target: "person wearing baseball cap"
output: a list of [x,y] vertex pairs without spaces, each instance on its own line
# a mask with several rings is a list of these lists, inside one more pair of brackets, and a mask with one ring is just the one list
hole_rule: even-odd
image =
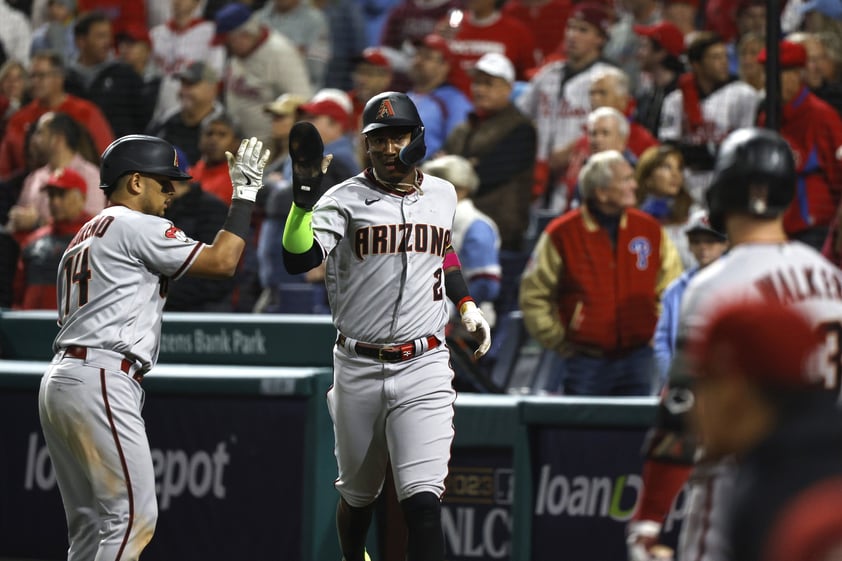
[[264,112],[272,119],[272,154],[276,156],[267,166],[264,173],[267,181],[280,179],[276,174],[282,174],[287,180],[291,180],[288,152],[288,141],[291,128],[298,117],[299,107],[308,100],[304,97],[299,95],[286,93],[281,95],[273,101],[264,105]]
[[360,172],[362,168],[357,158],[353,141],[348,133],[351,122],[353,107],[349,95],[341,90],[330,88],[325,88],[316,93],[310,101],[298,107],[303,120],[311,122],[319,133],[324,144],[325,153],[333,154],[333,159],[325,175],[327,183],[331,185],[337,184]]
[[661,298],[661,313],[658,319],[653,340],[655,358],[661,387],[667,382],[668,370],[676,350],[681,302],[688,284],[697,273],[720,258],[728,248],[727,236],[711,227],[707,211],[701,209],[693,212],[683,230],[691,254],[695,258],[696,264],[686,270],[666,288]]
[[453,64],[453,56],[447,39],[436,33],[425,36],[415,49],[408,74],[412,85],[407,93],[417,106],[421,119],[425,126],[425,136],[427,147],[427,154],[432,155],[437,153],[446,139],[455,127],[466,119],[473,106],[467,95],[455,85],[454,75],[462,71],[457,65]]
[[[303,56],[293,42],[267,25],[244,3],[235,2],[226,5],[215,14],[216,32],[216,42],[225,45],[229,55],[224,91],[227,110],[239,123],[245,136],[256,136],[267,145],[271,144],[271,123],[266,117],[262,106],[271,102],[281,93],[292,93],[309,98],[312,94],[312,85]],[[241,84],[249,84],[245,89]]]
[[657,135],[660,124],[663,101],[666,96],[677,88],[678,77],[686,71],[682,58],[685,48],[684,34],[676,25],[667,20],[656,24],[647,26],[635,25],[632,30],[639,36],[637,55],[640,64],[639,69],[649,78],[635,91],[636,105],[636,120],[653,134]]
[[472,196],[476,208],[488,216],[498,225],[502,250],[518,250],[521,246],[529,221],[530,188],[535,162],[536,136],[535,127],[529,118],[519,111],[512,101],[511,96],[516,77],[514,65],[506,56],[498,53],[486,53],[476,61],[469,72],[473,110],[464,122],[456,126],[443,145],[443,152],[462,156],[472,161],[481,180],[479,188]]
[[73,237],[91,217],[85,210],[85,200],[87,189],[87,182],[80,174],[68,167],[55,170],[49,177],[41,190],[47,193],[50,218],[49,222],[26,237],[21,244],[17,279],[15,285],[13,307],[26,310],[37,309],[55,310],[57,306],[56,276],[61,256]]
[[353,87],[348,93],[352,100],[354,109],[352,119],[353,127],[361,128],[363,110],[368,100],[379,93],[393,89],[392,85],[395,78],[394,65],[386,50],[380,47],[368,47],[355,59],[354,66],[351,76]]
[[[803,45],[785,40],[779,43],[780,88],[782,105],[780,131],[797,155],[798,195],[784,215],[784,227],[788,235],[820,250],[829,236],[830,228],[842,199],[836,186],[842,184],[842,165],[840,165],[838,148],[842,145],[842,119],[833,108],[810,91],[805,82],[805,68],[807,61],[807,52]],[[758,125],[763,126],[766,121],[765,106],[758,113]],[[768,54],[764,47],[757,60],[765,66]]]
[[199,147],[201,128],[208,120],[224,113],[224,107],[218,98],[220,87],[220,76],[209,63],[202,61],[194,61],[173,75],[180,83],[179,94],[180,103],[166,112],[151,123],[147,129],[148,134],[162,138],[181,148],[190,164],[196,164],[201,158]]
[[842,549],[842,516],[838,507],[842,491],[842,411],[837,407],[838,385],[829,386],[814,366],[827,358],[820,348],[827,330],[816,327],[815,318],[808,317],[803,309],[768,301],[737,301],[726,306],[713,317],[707,328],[692,334],[689,346],[691,381],[696,402],[692,418],[699,431],[708,458],[736,457],[737,465],[736,492],[727,508],[725,535],[733,559],[744,561],[829,560]]
[[568,209],[568,188],[564,179],[574,145],[581,135],[591,108],[588,92],[588,88],[594,77],[613,65],[601,59],[611,26],[615,19],[613,11],[602,3],[585,2],[576,4],[567,21],[563,44],[566,60],[554,60],[543,65],[516,98],[517,107],[537,125],[537,149],[532,196],[536,201],[536,208],[558,213]]

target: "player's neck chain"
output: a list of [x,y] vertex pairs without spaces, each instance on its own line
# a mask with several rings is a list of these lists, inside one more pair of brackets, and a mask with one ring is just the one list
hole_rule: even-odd
[[420,196],[424,194],[421,188],[421,177],[422,177],[417,168],[414,170],[415,178],[413,183],[393,183],[387,182],[381,179],[374,168],[372,166],[372,172],[374,177],[378,182],[387,187],[402,193],[409,193],[413,190],[417,190]]

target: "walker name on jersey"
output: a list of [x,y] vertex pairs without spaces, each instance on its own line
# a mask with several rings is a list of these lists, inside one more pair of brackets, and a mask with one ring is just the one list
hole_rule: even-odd
[[445,228],[427,224],[403,223],[399,224],[377,225],[364,227],[357,230],[354,235],[354,249],[356,255],[361,261],[370,255],[405,253],[428,253],[444,257],[446,249],[451,245],[451,231]]
[[[632,473],[618,476],[614,478],[589,475],[569,476],[564,474],[552,475],[550,464],[541,466],[534,512],[536,516],[559,516],[601,518],[609,518],[618,522],[628,521],[634,513],[642,486],[642,478],[637,474]],[[670,532],[676,523],[682,520],[686,514],[687,507],[686,492],[682,491],[674,501],[664,525],[664,532]]]
[[778,269],[759,279],[754,283],[757,288],[766,299],[788,305],[807,300],[821,299],[842,301],[842,284],[838,276],[834,274],[827,268],[817,269],[813,267],[798,267],[792,266],[785,269]]
[[[212,496],[217,499],[226,498],[225,471],[231,460],[226,443],[222,440],[212,451],[200,450],[193,452],[177,449],[169,450],[151,449],[156,485],[156,493],[159,498],[159,508],[166,511],[172,504],[173,500],[188,494],[198,499]],[[26,490],[50,491],[56,486],[56,478],[46,445],[40,438],[36,431],[29,434],[24,485]]]
[[162,333],[161,342],[161,352],[168,353],[226,354],[257,355],[267,355],[266,337],[259,328],[249,331],[243,331],[239,329],[230,330],[225,328],[212,332],[196,328],[192,332],[182,333]]

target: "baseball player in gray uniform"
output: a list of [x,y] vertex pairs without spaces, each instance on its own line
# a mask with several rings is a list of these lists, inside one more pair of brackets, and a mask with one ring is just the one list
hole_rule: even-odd
[[735,492],[736,463],[733,458],[710,460],[703,455],[703,440],[687,422],[694,399],[688,383],[685,343],[692,335],[705,328],[718,310],[735,300],[766,301],[795,307],[806,315],[826,340],[812,360],[809,370],[823,377],[827,390],[839,393],[840,387],[842,328],[842,272],[813,249],[799,242],[789,242],[783,230],[782,215],[795,196],[796,175],[793,154],[787,143],[776,133],[765,129],[747,128],[730,133],[720,148],[707,197],[712,227],[727,234],[733,249],[692,279],[682,300],[679,322],[678,352],[672,364],[670,382],[661,399],[658,419],[647,441],[642,492],[638,509],[628,527],[629,558],[634,561],[649,561],[658,541],[662,523],[676,495],[689,474],[689,512],[683,523],[677,558],[704,561],[730,560],[727,513],[729,500]]
[[68,246],[60,262],[57,283],[59,332],[53,344],[55,355],[42,380],[38,399],[41,424],[55,472],[67,519],[69,543],[68,561],[135,561],[153,536],[158,513],[152,460],[141,411],[145,395],[140,382],[158,359],[162,314],[169,282],[187,274],[218,278],[233,275],[245,244],[254,200],[262,184],[262,170],[270,155],[255,138],[243,141],[236,157],[228,155],[234,194],[227,220],[211,246],[192,240],[162,215],[174,196],[172,180],[191,179],[177,168],[177,153],[168,142],[151,136],[129,135],[112,142],[101,158],[101,185],[110,204],[82,228]]
[[475,355],[482,356],[490,346],[489,325],[471,299],[450,240],[457,198],[452,184],[439,178],[423,175],[416,165],[425,154],[424,129],[414,103],[403,93],[385,92],[370,99],[364,108],[362,132],[372,167],[322,193],[321,178],[329,163],[318,134],[308,123],[296,123],[290,136],[290,153],[293,163],[293,205],[283,233],[284,261],[290,273],[299,273],[326,262],[326,282],[333,319],[339,335],[334,349],[334,382],[327,399],[335,431],[338,474],[335,485],[341,497],[336,511],[339,540],[345,561],[363,561],[364,544],[375,501],[381,491],[386,473],[387,461],[391,460],[395,485],[408,530],[407,560],[414,561],[442,561],[444,552],[440,507],[453,437],[453,404],[455,397],[444,330],[449,318],[445,297],[454,302],[467,329],[475,334],[480,344]]

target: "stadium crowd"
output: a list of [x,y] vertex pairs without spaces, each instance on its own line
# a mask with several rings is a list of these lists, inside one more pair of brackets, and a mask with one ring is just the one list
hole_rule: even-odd
[[[55,305],[50,272],[73,229],[104,206],[97,173],[99,154],[117,136],[146,133],[166,139],[179,149],[179,165],[193,177],[169,212],[178,226],[197,239],[219,227],[224,217],[217,202],[230,203],[231,189],[224,153],[253,135],[274,148],[250,238],[234,282],[206,281],[167,302],[169,310],[259,313],[326,313],[321,271],[289,276],[281,263],[280,236],[291,201],[287,140],[292,123],[305,119],[315,124],[334,159],[326,179],[333,185],[367,167],[359,136],[362,107],[371,96],[386,90],[406,91],[417,106],[426,128],[426,172],[456,179],[462,188],[455,226],[468,282],[501,328],[512,311],[521,310],[526,329],[550,353],[562,357],[545,389],[551,393],[655,393],[661,380],[638,380],[642,368],[652,372],[657,349],[652,348],[663,292],[684,273],[696,271],[704,246],[722,244],[720,233],[699,225],[718,145],[733,129],[764,124],[767,1],[751,0],[257,0],[232,3],[211,0],[0,0],[0,308],[49,309]],[[770,20],[780,24],[781,132],[797,156],[798,194],[785,216],[786,235],[815,247],[838,265],[842,261],[841,210],[842,168],[842,4],[837,0],[785,0]],[[581,369],[607,368],[623,379],[596,389],[561,387]],[[650,261],[658,265],[643,278],[634,275]]]

